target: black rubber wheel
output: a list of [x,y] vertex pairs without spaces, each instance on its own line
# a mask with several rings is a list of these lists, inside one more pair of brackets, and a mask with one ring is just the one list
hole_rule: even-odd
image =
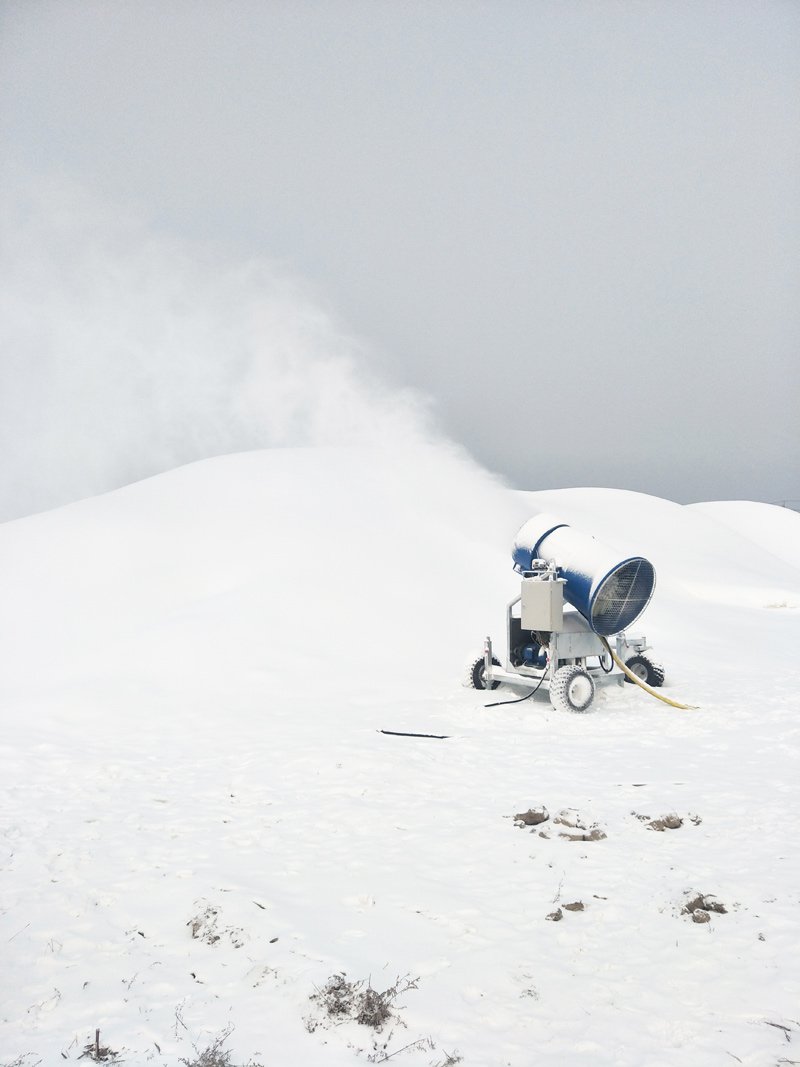
[[581,713],[587,711],[595,697],[595,686],[594,681],[588,672],[579,665],[568,665],[558,669],[555,673],[550,688],[550,702],[556,710]]
[[[641,681],[652,688],[657,688],[663,685],[665,674],[663,666],[644,655],[636,655],[629,658],[624,665]],[[625,681],[630,684],[635,684],[626,674]]]
[[[472,664],[468,671],[468,684],[473,688],[477,690],[484,690],[487,688],[485,682],[485,665],[484,658],[482,657]],[[497,689],[500,685],[500,681],[493,681],[491,685],[492,690]],[[492,658],[492,665],[501,666],[500,662],[494,655]]]

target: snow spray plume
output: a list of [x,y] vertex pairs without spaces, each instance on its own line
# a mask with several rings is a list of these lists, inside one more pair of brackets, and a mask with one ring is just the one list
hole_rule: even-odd
[[229,452],[275,446],[326,444],[412,446],[432,441],[425,399],[409,391],[389,391],[369,379],[364,348],[341,332],[295,281],[264,260],[239,261],[216,250],[154,235],[139,223],[98,202],[69,180],[13,182],[0,217],[0,352],[0,521],[106,491],[194,460]]

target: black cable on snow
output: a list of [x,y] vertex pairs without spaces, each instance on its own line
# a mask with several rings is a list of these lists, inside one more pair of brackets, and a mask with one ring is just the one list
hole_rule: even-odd
[[394,736],[414,737],[438,739],[447,739],[452,735],[435,735],[420,733],[401,732],[381,729],[379,732],[383,734]]
[[527,695],[521,698],[509,701],[496,702],[483,706],[487,708],[509,704],[513,704],[524,701],[533,697],[540,687],[546,675],[546,669],[535,688]]

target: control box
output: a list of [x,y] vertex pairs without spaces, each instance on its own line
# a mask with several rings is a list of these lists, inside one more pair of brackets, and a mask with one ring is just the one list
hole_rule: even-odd
[[560,631],[563,625],[563,588],[566,582],[562,579],[523,578],[521,585],[521,630],[542,631]]

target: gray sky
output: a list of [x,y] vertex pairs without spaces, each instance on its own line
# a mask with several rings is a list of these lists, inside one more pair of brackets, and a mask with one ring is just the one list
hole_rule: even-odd
[[548,2],[277,2],[229,0],[160,3],[7,1],[0,5],[0,118],[5,172],[50,173],[63,167],[98,198],[142,213],[152,231],[170,238],[220,242],[238,254],[265,254],[306,280],[344,328],[366,341],[383,378],[432,393],[444,429],[521,489],[594,484],[634,489],[685,501],[720,498],[800,499],[798,60],[800,9],[795,2],[552,1]]

